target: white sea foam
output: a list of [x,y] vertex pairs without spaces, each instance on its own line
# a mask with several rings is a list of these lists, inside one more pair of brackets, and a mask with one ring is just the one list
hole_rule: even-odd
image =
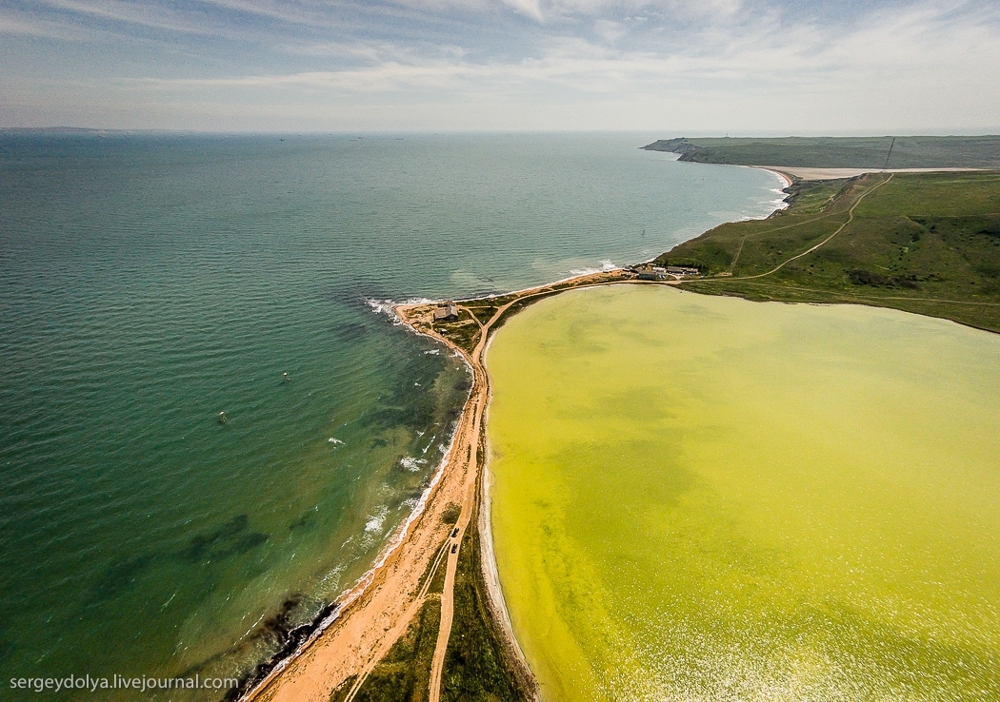
[[369,516],[364,528],[365,532],[369,534],[377,534],[382,532],[383,527],[388,511],[387,507],[383,506],[379,506],[372,515]]
[[620,268],[614,264],[611,260],[606,259],[599,262],[599,267],[595,268],[593,267],[581,269],[571,269],[569,272],[575,276],[592,274],[603,272],[609,272]]
[[[441,479],[445,468],[451,459],[451,450],[457,428],[455,423],[446,442],[439,446],[443,456],[406,519],[397,527],[387,545],[371,568],[336,598],[337,607],[332,610],[329,615],[323,618],[304,644],[299,647],[294,654],[281,660],[271,672],[272,676],[281,672],[294,660],[307,644],[312,642],[340,617],[341,613],[365,592],[377,573],[405,539],[411,527],[424,511],[430,495]],[[345,546],[354,539],[350,537],[344,542]]]
[[419,459],[412,457],[405,457],[400,460],[400,465],[405,469],[412,472],[416,472],[421,470],[421,466],[428,464],[426,459]]
[[343,441],[333,437],[332,437],[328,439],[328,443],[336,445],[343,445],[344,443]]
[[434,441],[436,437],[436,435],[432,435],[429,442],[427,446],[426,446],[421,450],[422,455],[426,455],[426,454],[433,444]]
[[423,351],[424,355],[439,355],[441,350],[437,349],[430,349],[432,350]]
[[346,563],[341,563],[330,570],[320,579],[320,584],[323,589],[331,589],[339,586],[341,576],[346,569],[347,565]]
[[365,302],[376,314],[380,314],[389,318],[396,326],[403,323],[396,314],[394,308],[397,303],[391,299],[379,300],[372,298],[366,298]]

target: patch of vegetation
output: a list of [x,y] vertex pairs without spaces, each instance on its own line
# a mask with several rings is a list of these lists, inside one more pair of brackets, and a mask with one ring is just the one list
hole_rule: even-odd
[[442,512],[441,519],[443,523],[450,525],[454,525],[458,520],[461,514],[461,505],[451,501]]
[[470,313],[464,309],[459,311],[458,319],[451,321],[438,321],[433,324],[434,330],[467,352],[471,352],[478,342],[480,334],[480,327]]
[[[440,598],[429,598],[404,635],[395,644],[383,660],[379,662],[353,698],[357,702],[422,702],[428,698],[430,669],[440,624]],[[353,679],[344,684],[330,696],[330,702],[340,702],[345,699],[353,683]]]
[[861,269],[855,269],[847,271],[848,276],[853,284],[858,285],[868,285],[878,287],[904,287],[912,289],[919,289],[916,283],[917,277],[913,274],[909,274],[905,276],[888,276]]
[[550,289],[530,297],[526,297],[519,300],[510,306],[504,313],[493,325],[490,329],[490,334],[494,333],[499,329],[510,319],[517,313],[534,303],[558,293],[578,286],[571,284],[562,283],[551,286]]
[[[659,264],[684,260],[699,266],[708,277],[683,282],[683,288],[709,294],[735,295],[749,299],[807,302],[845,302],[890,307],[942,318],[993,331],[1000,329],[1000,172],[943,173],[872,174],[840,182],[839,190],[831,196],[829,182],[801,182],[797,186],[800,195],[787,210],[764,220],[725,224],[682,244],[657,259]],[[846,223],[842,230],[824,246],[795,260],[790,259],[823,241]],[[849,224],[848,212],[864,195]],[[784,262],[788,262],[774,273],[766,273]]]
[[[795,214],[802,215],[813,215],[822,213],[832,202],[848,183],[849,179],[834,179],[821,181],[798,181],[785,188],[784,192],[788,194],[786,201],[789,208],[794,207]],[[780,210],[775,214],[780,214],[785,211]]]
[[[521,680],[507,657],[500,634],[487,609],[486,587],[480,566],[479,534],[473,526],[466,532],[457,567],[454,595],[454,618],[443,670],[441,699],[447,702],[487,701],[492,702],[521,702],[530,698],[523,690],[533,683]],[[443,560],[436,573],[423,576],[433,578],[426,603],[407,631],[366,679],[353,699],[358,702],[421,702],[428,698],[430,669],[440,625],[440,597],[435,594],[442,591],[446,569]],[[344,702],[356,678],[350,678],[331,694],[329,702]]]
[[847,221],[849,208],[873,183],[861,178],[843,182],[839,188],[832,187],[823,181],[800,182],[795,188],[798,196],[787,210],[777,212],[769,219],[725,223],[695,239],[684,243],[655,259],[655,265],[674,265],[675,261],[684,261],[708,275],[730,273],[734,276],[758,274],[774,267],[790,256],[805,250],[827,237]]
[[[443,549],[450,546],[443,541],[440,545],[439,549],[436,553],[434,558],[429,562],[425,571],[421,577],[419,583],[421,590],[429,578],[433,578],[434,582],[444,576],[440,575],[446,570],[441,564],[444,560],[443,556],[440,560],[437,557]],[[428,587],[428,592],[441,592],[441,587],[434,591],[434,584]]]
[[942,168],[946,167],[987,168],[1000,168],[1000,136],[922,136],[900,137],[798,137],[759,139],[751,138],[682,138],[656,141],[643,149],[679,153],[682,161],[724,164],[802,167],[871,168]]
[[486,587],[480,564],[480,542],[477,530],[471,526],[466,532],[460,553],[454,588],[454,620],[443,669],[441,699],[445,702],[460,702],[484,700],[491,702],[521,701],[527,698],[501,643],[501,637],[487,607]]
[[[428,588],[428,593],[432,593],[441,594],[444,589],[444,582],[446,578],[447,570],[447,563],[444,557],[434,573],[431,582]],[[448,550],[451,546],[451,542],[449,539],[442,547]]]
[[486,324],[496,312],[499,306],[496,298],[490,298],[480,304],[472,302],[463,303],[481,324]]
[[352,676],[347,679],[330,694],[329,702],[344,702],[348,695],[356,679],[356,676]]

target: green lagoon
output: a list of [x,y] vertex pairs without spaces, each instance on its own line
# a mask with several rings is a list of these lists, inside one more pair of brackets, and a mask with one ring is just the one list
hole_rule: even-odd
[[511,319],[494,340],[487,356],[494,392],[489,418],[494,538],[501,581],[515,631],[548,702],[596,700],[973,701],[1000,698],[1000,337],[944,321],[875,308],[757,303],[648,286],[617,286],[568,293],[539,302]]

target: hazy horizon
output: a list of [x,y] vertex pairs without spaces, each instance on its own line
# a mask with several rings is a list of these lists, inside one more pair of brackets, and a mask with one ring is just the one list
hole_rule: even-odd
[[95,127],[70,125],[47,126],[1,126],[0,133],[90,134],[208,136],[271,136],[294,137],[336,136],[351,137],[364,136],[381,137],[463,136],[510,136],[606,135],[636,135],[639,139],[703,138],[763,139],[778,138],[890,138],[1000,136],[1000,128],[994,133],[988,130],[930,130],[901,133],[855,131],[838,133],[824,132],[807,133],[803,132],[788,133],[783,131],[723,134],[711,131],[645,130],[595,130],[583,129],[521,130],[513,129],[503,130],[471,129],[407,130],[375,129],[365,130],[333,129],[297,130],[276,128],[268,130],[193,129]]

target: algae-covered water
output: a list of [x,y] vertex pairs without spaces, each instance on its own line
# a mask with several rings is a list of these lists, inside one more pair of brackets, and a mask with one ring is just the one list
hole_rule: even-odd
[[489,416],[494,534],[499,572],[516,634],[541,684],[545,702],[577,700],[936,700],[1000,700],[1000,336],[901,312],[862,307],[761,304],[650,287],[619,286],[565,294],[537,303],[508,322],[487,353],[494,394]]

